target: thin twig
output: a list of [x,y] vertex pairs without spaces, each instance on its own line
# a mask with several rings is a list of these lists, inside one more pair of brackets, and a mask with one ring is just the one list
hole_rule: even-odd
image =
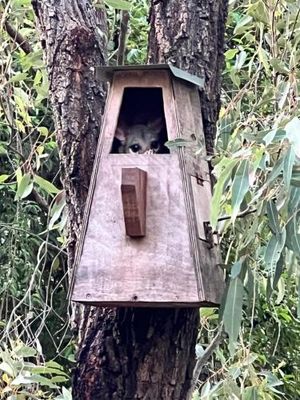
[[[289,38],[285,39],[288,41],[290,41],[292,38],[295,32],[296,27],[300,13],[300,7],[298,7],[297,13],[294,21],[293,26],[290,32],[289,33]],[[285,46],[281,56],[281,61],[283,60],[286,54],[287,48],[289,46]]]
[[191,389],[194,391],[203,367],[208,361],[215,350],[220,344],[224,336],[223,332],[224,334],[223,325],[219,328],[218,332],[204,352],[201,358],[198,359],[195,366],[193,374]]
[[[15,226],[14,226],[11,224],[4,223],[0,222],[0,226],[13,230],[23,232],[43,242],[45,242],[45,240],[37,234],[35,234],[25,229]],[[65,255],[67,255],[67,251],[63,250],[57,246],[49,242],[47,242],[47,246],[55,250],[56,250]]]
[[[252,209],[250,210],[246,210],[240,213],[235,217],[237,218],[242,218],[248,215],[256,212],[258,210],[256,209]],[[227,215],[224,216],[219,218],[218,217],[218,222],[231,219],[231,216]]]
[[256,76],[260,73],[262,68],[259,68],[253,76],[238,92],[230,102],[227,107],[224,114],[226,115],[228,111],[232,110],[235,106],[238,100],[246,93],[253,82],[256,78]]

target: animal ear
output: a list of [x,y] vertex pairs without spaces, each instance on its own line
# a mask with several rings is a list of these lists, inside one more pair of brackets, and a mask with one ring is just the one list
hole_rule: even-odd
[[159,117],[154,120],[149,122],[148,125],[149,128],[154,130],[158,132],[158,134],[161,130],[163,125],[163,121],[162,117]]
[[125,142],[126,136],[126,131],[124,126],[118,126],[115,133],[115,138],[117,138],[121,143]]

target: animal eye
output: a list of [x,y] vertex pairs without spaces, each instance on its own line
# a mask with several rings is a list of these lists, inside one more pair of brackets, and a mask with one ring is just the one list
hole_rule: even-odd
[[132,152],[137,153],[140,149],[141,151],[141,148],[139,144],[134,144],[129,147],[129,148]]
[[154,141],[152,141],[151,144],[151,149],[156,150],[158,150],[160,146],[159,142],[156,140]]

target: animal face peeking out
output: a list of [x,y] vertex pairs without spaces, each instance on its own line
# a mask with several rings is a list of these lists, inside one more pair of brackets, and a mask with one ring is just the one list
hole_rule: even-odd
[[137,124],[130,126],[125,126],[124,124],[120,124],[117,128],[115,136],[121,143],[121,144],[118,150],[119,153],[127,153],[146,154],[161,153],[164,144],[160,134],[161,134],[163,123],[161,118],[160,118],[145,124]]

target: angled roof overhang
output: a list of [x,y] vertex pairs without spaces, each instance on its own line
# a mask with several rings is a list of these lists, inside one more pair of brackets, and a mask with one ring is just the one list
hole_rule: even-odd
[[111,81],[113,76],[114,72],[120,71],[143,70],[163,70],[161,69],[169,70],[175,77],[189,82],[201,88],[205,87],[204,86],[204,78],[193,75],[186,71],[180,69],[169,64],[149,64],[147,65],[133,65],[111,66],[106,66],[96,67],[96,79],[103,81]]

